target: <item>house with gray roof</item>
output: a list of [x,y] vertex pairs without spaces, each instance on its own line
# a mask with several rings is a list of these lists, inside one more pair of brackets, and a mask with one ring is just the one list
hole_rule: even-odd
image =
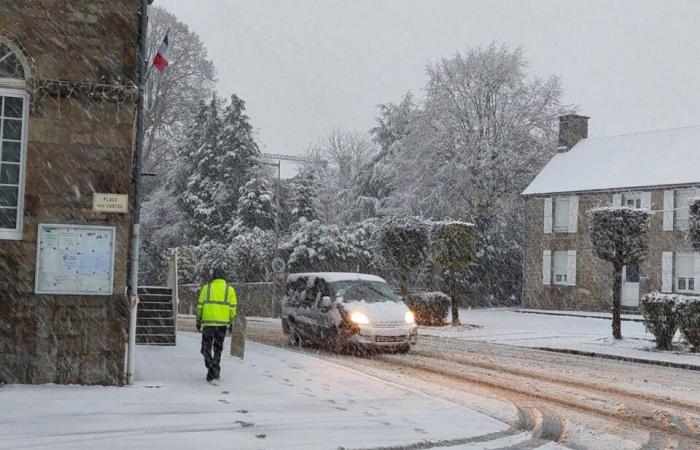
[[685,233],[688,227],[688,199],[700,194],[700,126],[588,139],[588,117],[577,115],[560,116],[559,146],[556,154],[523,192],[527,223],[527,239],[524,258],[523,307],[545,309],[607,311],[612,303],[612,268],[610,264],[593,256],[586,214],[593,207],[607,205],[624,205],[652,210],[649,237],[649,255],[643,262],[625,267],[623,274],[622,307],[629,311],[638,311],[641,295],[651,291],[672,292],[700,295],[700,253],[694,252],[686,242]]

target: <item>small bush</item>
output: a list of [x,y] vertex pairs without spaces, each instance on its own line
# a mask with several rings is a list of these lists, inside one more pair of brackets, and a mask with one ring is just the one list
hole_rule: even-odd
[[679,301],[676,305],[676,315],[681,334],[691,347],[691,351],[696,352],[700,351],[700,299],[685,298],[683,301]]
[[451,303],[450,297],[442,292],[421,292],[423,293],[411,294],[405,297],[404,300],[408,307],[414,312],[417,325],[434,326],[440,326],[445,325]]
[[645,319],[645,328],[655,336],[658,350],[671,350],[673,339],[678,328],[676,317],[677,317],[675,308],[678,301],[681,296],[656,293],[646,294],[642,299],[643,312]]

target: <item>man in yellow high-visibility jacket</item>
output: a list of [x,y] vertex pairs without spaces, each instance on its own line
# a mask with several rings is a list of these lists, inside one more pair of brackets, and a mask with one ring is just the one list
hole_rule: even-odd
[[227,283],[225,271],[217,267],[213,272],[213,278],[210,283],[203,285],[199,293],[198,302],[196,310],[197,330],[202,332],[201,352],[204,357],[205,365],[208,371],[207,376],[207,381],[218,380],[220,376],[220,360],[227,329],[232,328],[237,312],[237,300],[234,288]]

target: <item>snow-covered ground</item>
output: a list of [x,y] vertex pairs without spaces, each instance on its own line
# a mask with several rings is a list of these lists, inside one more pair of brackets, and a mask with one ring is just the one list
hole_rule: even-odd
[[[177,347],[139,347],[137,353],[137,386],[123,388],[44,385],[40,386],[11,385],[0,388],[0,449],[50,448],[55,449],[191,449],[202,448],[272,449],[306,449],[371,448],[431,441],[433,447],[468,450],[501,448],[532,440],[530,435],[513,430],[504,423],[459,405],[381,380],[312,356],[249,342],[245,362],[225,355],[222,361],[222,383],[216,387],[205,382],[197,334],[179,333]],[[526,448],[563,449],[555,444],[540,443]]]
[[[527,347],[583,351],[616,356],[691,365],[700,367],[700,354],[655,351],[654,337],[645,330],[643,323],[631,321],[622,321],[623,341],[617,341],[611,338],[611,321],[604,318],[576,317],[560,315],[525,313],[504,309],[486,309],[472,310],[460,309],[461,327],[421,327],[418,334],[490,342]],[[639,317],[631,315],[627,318]]]

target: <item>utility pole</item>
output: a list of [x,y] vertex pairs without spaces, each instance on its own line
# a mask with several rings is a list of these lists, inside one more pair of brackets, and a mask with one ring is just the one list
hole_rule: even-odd
[[127,360],[127,384],[133,384],[134,378],[134,356],[136,341],[136,333],[138,298],[140,234],[141,188],[143,142],[144,138],[144,87],[146,76],[146,49],[148,18],[148,5],[153,0],[140,0],[140,20],[138,46],[138,98],[136,122],[136,145],[134,153],[134,157],[132,177],[133,207],[132,213],[133,217],[132,231],[130,280],[129,289],[129,305],[130,309]]

